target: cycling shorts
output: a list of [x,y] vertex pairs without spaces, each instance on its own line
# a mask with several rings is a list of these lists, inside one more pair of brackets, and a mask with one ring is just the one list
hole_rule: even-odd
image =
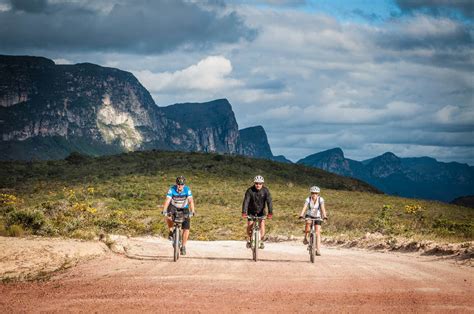
[[[171,216],[174,216],[176,212],[184,212],[184,214],[188,214],[189,213],[189,209],[187,208],[178,208],[173,205],[170,204],[168,207],[167,212],[169,214],[171,214]],[[185,230],[189,230],[190,228],[190,218],[188,217],[189,218],[185,218],[182,224],[182,229]]]
[[[314,217],[307,214],[305,215],[305,219],[318,219],[318,217]],[[320,225],[322,224],[322,220],[316,220],[315,223],[316,225]],[[320,217],[319,219],[321,219]]]

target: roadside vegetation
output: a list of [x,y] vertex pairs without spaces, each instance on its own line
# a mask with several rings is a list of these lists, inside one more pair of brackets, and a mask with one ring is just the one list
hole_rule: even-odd
[[29,162],[0,162],[0,235],[6,236],[39,235],[92,239],[109,234],[140,235],[166,235],[166,230],[161,213],[167,190],[177,176],[185,175],[194,195],[198,215],[192,219],[191,239],[206,240],[239,239],[244,238],[244,223],[240,217],[243,194],[256,174],[263,175],[273,195],[275,212],[273,221],[268,224],[268,236],[299,237],[303,235],[302,222],[297,219],[310,185],[320,185],[327,206],[329,221],[324,227],[324,235],[357,238],[369,232],[385,235],[448,242],[472,241],[474,237],[474,211],[469,208],[432,201],[401,198],[382,194],[374,188],[360,181],[335,175],[318,169],[235,156],[195,153],[149,151],[94,158],[72,153],[66,160]]

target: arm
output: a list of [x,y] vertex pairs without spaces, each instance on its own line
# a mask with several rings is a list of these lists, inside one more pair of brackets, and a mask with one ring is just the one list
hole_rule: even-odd
[[242,214],[247,214],[249,202],[250,202],[250,192],[251,191],[247,190],[244,197],[242,208]]
[[300,214],[300,217],[304,217],[304,213],[306,212],[308,207],[308,203],[305,202],[304,206]]
[[272,199],[270,191],[267,188],[267,192],[268,191],[266,200],[267,204],[268,211],[268,215],[272,215],[273,214],[273,210]]
[[192,213],[195,214],[195,205],[194,201],[192,197],[189,197],[188,200],[189,204],[189,208]]
[[171,201],[171,197],[169,197],[167,196],[163,206],[163,211],[166,211]]
[[325,203],[323,202],[321,205],[321,210],[323,218],[323,219],[327,219],[326,211],[325,207]]

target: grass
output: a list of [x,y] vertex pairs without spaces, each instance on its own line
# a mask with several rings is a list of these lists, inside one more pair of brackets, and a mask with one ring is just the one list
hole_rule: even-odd
[[303,225],[297,219],[310,185],[321,186],[330,220],[323,228],[325,235],[344,235],[350,238],[360,237],[368,232],[379,232],[383,234],[449,242],[469,241],[474,239],[473,225],[474,211],[468,208],[439,202],[408,199],[385,195],[363,182],[331,174],[318,169],[235,156],[195,153],[149,151],[94,158],[75,154],[65,160],[33,162],[0,162],[0,233],[13,236],[32,234],[90,239],[102,234],[112,233],[130,235],[160,234],[166,236],[166,229],[161,212],[167,189],[178,175],[185,175],[194,195],[198,215],[192,219],[191,238],[201,240],[240,239],[244,238],[244,223],[240,217],[242,197],[256,173],[264,176],[273,196],[275,212],[273,220],[266,225],[269,235],[302,236]]

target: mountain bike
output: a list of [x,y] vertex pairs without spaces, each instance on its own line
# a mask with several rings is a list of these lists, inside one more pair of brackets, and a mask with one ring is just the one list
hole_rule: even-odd
[[265,216],[256,216],[248,215],[248,219],[252,221],[253,221],[253,225],[251,239],[251,247],[253,255],[253,260],[256,262],[258,259],[258,251],[260,244],[261,239],[260,228],[260,221],[265,219],[267,217]]
[[184,220],[194,215],[192,212],[186,213],[182,211],[177,211],[173,213],[170,213],[166,211],[161,212],[167,216],[172,216],[173,225],[172,236],[172,245],[174,249],[173,260],[176,262],[179,258],[182,245],[182,224]]
[[308,249],[311,263],[314,263],[316,253],[316,249],[317,237],[315,229],[316,221],[318,221],[322,222],[323,220],[320,218],[302,218],[306,221],[311,221],[310,231],[310,235],[308,245]]

